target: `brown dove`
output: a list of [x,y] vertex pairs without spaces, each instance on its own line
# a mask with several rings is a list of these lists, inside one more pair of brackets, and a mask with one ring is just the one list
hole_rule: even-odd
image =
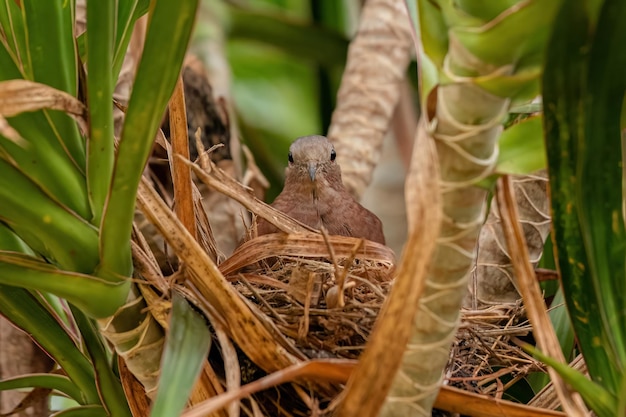
[[[288,156],[289,162],[286,172],[284,188],[272,204],[274,208],[311,227],[319,229],[323,226],[330,235],[337,235],[364,238],[378,243],[385,244],[381,221],[377,216],[359,204],[343,185],[340,168],[336,160],[336,152],[331,142],[325,136],[306,136],[299,138],[292,143]],[[264,219],[260,218],[257,225],[258,235],[279,232],[277,228]]]

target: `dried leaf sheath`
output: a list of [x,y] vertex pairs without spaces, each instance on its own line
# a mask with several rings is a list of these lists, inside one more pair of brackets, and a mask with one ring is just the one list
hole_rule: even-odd
[[188,267],[190,283],[194,285],[210,305],[228,325],[227,331],[234,340],[254,362],[264,366],[267,371],[277,370],[294,363],[296,358],[275,342],[271,335],[246,306],[240,296],[223,277],[213,262],[170,211],[153,189],[145,181],[140,184],[138,203],[143,212],[159,230]]
[[[507,245],[512,255],[511,260],[518,280],[520,291],[523,297],[528,313],[529,319],[533,326],[538,347],[556,361],[565,363],[565,359],[544,304],[544,300],[530,261],[527,247],[519,219],[518,209],[515,200],[512,183],[510,177],[505,176],[498,181],[496,196],[503,224],[503,230]],[[563,408],[569,416],[586,416],[588,412],[580,394],[575,392],[561,379],[556,370],[551,367],[548,370]]]
[[[491,305],[498,305],[504,303],[516,303],[520,298],[511,260],[510,252],[507,248],[502,230],[502,224],[495,198],[491,203],[490,212],[481,230],[478,245],[476,265],[470,279],[470,294],[464,303],[466,307],[476,309]],[[547,179],[545,171],[533,175],[512,177],[512,181],[514,185],[516,200],[520,208],[520,220],[523,226],[532,262],[535,267],[543,253],[544,244],[550,230],[551,222],[547,193]]]

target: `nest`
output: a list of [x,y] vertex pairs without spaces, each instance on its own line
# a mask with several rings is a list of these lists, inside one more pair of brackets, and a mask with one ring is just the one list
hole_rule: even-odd
[[[308,358],[339,358],[356,359],[364,348],[387,295],[391,288],[395,262],[393,252],[388,248],[372,242],[336,236],[304,235],[267,235],[248,241],[226,262],[219,267],[257,313],[268,320]],[[519,303],[498,305],[479,310],[464,309],[461,313],[461,323],[451,350],[446,376],[446,383],[476,393],[498,396],[509,387],[534,372],[545,372],[544,366],[521,349],[517,340],[531,337],[531,327],[526,318],[523,306]]]
[[[220,267],[226,277],[247,301],[256,314],[267,320],[307,358],[336,358],[357,359],[363,350],[390,289],[394,272],[394,257],[390,249],[378,244],[351,238],[296,234],[263,236],[247,242]],[[521,349],[518,340],[532,338],[531,327],[526,318],[523,306],[519,303],[499,305],[479,310],[464,309],[461,313],[461,323],[451,350],[444,383],[467,391],[499,398],[505,397],[507,389],[534,372],[545,372],[544,366]],[[277,391],[255,399],[268,411],[267,398],[274,396],[273,402],[290,411],[280,413],[273,408],[269,415],[298,415],[298,411],[307,410],[306,406],[283,400],[296,395],[283,390],[282,394]],[[323,404],[330,402],[340,389],[329,392],[318,391],[314,396]]]
[[531,337],[532,328],[525,316],[525,310],[520,303],[514,304],[502,304],[479,310],[462,309],[461,322],[450,353],[446,378],[448,384],[472,392],[499,397],[512,385],[534,372],[545,372],[544,366],[521,349],[517,339]]
[[[251,310],[276,338],[276,345],[298,358],[357,358],[363,350],[391,287],[394,274],[395,256],[389,248],[376,243],[353,238],[302,233],[306,229],[255,200],[251,192],[208,161],[199,140],[200,166],[179,158],[173,158],[173,166],[181,169],[188,165],[198,178],[209,187],[234,199],[257,215],[278,220],[289,234],[281,234],[261,236],[244,243],[226,260],[219,265],[219,270],[247,302]],[[498,396],[508,387],[531,372],[542,370],[540,364],[526,354],[513,342],[515,337],[524,337],[531,331],[520,306],[498,306],[486,310],[462,312],[462,322],[450,355],[446,382],[469,391]],[[311,384],[301,385],[297,382],[261,392],[254,396],[266,415],[309,415],[334,398],[342,388]],[[226,387],[225,378],[227,362],[231,364],[239,360],[242,382],[247,383],[264,376],[264,372],[240,351],[234,359],[230,352],[216,347],[208,360],[217,373],[211,383],[217,386],[213,396]],[[210,317],[210,304],[200,300],[195,292],[186,291],[190,301]],[[210,235],[207,217],[200,216],[199,228],[201,236]],[[213,318],[235,316],[238,312],[222,308]],[[162,264],[169,268],[177,262],[177,256],[168,257],[166,250]],[[216,259],[219,251],[204,243],[202,247]],[[183,256],[191,245],[175,247],[176,254]],[[175,242],[171,235],[181,236],[180,231],[170,232],[170,241]],[[215,296],[218,301],[223,294],[216,290]],[[205,239],[200,241],[212,243],[214,239]],[[220,230],[229,227],[220,223]],[[168,229],[161,225],[161,233]],[[161,292],[167,293],[166,285]]]
[[394,254],[388,247],[372,242],[348,237],[311,235],[266,235],[249,241],[240,247],[234,255],[219,266],[225,276],[246,299],[255,311],[273,324],[307,358],[357,358],[363,349],[390,288],[395,263]]

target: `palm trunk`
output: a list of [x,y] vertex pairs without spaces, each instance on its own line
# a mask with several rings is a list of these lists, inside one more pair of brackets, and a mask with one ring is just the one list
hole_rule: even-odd
[[496,143],[502,128],[499,122],[507,109],[509,100],[494,96],[473,85],[452,84],[438,87],[436,115],[430,122],[436,121],[436,127],[431,133],[437,144],[441,173],[443,212],[442,229],[415,320],[415,328],[404,356],[404,362],[387,399],[383,414],[390,416],[429,415],[442,379],[442,372],[448,360],[450,346],[457,329],[460,308],[466,291],[470,269],[474,260],[474,249],[480,229],[485,217],[485,206],[486,190],[473,185],[478,180],[492,172],[497,156]]
[[422,103],[430,133],[436,142],[440,165],[443,208],[442,230],[415,321],[415,329],[404,357],[404,364],[392,387],[383,415],[404,416],[429,415],[440,385],[448,358],[450,345],[457,328],[459,313],[465,295],[471,268],[474,262],[476,242],[486,215],[486,190],[475,184],[494,173],[498,155],[498,141],[511,99],[532,98],[537,92],[537,77],[540,73],[540,58],[545,48],[545,39],[558,4],[554,1],[527,1],[512,5],[508,2],[490,2],[488,8],[473,4],[415,0],[409,3],[410,9],[418,11],[416,24],[422,43],[419,47]]

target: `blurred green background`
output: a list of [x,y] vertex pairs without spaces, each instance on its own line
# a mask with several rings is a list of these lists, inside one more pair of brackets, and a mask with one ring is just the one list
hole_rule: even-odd
[[[312,134],[325,134],[328,128],[346,56],[349,38],[355,31],[361,5],[360,0],[267,0],[235,1],[203,0],[191,50],[206,62],[211,74],[212,68],[221,66],[218,60],[223,59],[231,74],[230,87],[231,99],[235,109],[242,142],[250,148],[263,172],[272,184],[266,197],[270,202],[281,189],[289,144],[297,137]],[[223,42],[223,58],[210,46],[215,42]],[[212,80],[214,89],[229,88]]]

